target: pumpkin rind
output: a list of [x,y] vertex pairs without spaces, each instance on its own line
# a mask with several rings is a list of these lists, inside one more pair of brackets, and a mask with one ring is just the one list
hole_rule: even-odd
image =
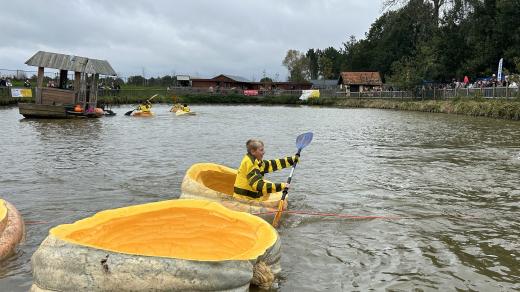
[[[104,211],[90,217],[71,224],[61,225],[53,228],[32,257],[33,281],[32,291],[75,291],[79,290],[102,291],[166,290],[170,291],[193,290],[228,291],[247,291],[252,277],[254,264],[260,260],[266,262],[275,274],[280,273],[280,246],[278,234],[268,223],[252,215],[229,210],[217,203],[199,200],[173,200]],[[136,215],[156,212],[162,210],[170,212],[176,208],[195,208],[196,206],[203,210],[212,210],[219,221],[221,216],[237,224],[248,223],[254,229],[254,234],[261,236],[253,246],[253,252],[237,255],[232,259],[209,258],[199,259],[190,259],[176,258],[174,254],[157,256],[119,251],[90,243],[86,245],[72,235],[86,231],[106,228],[111,221],[125,220]],[[265,248],[256,248],[257,244],[265,245]],[[205,222],[211,226],[211,220],[206,218]],[[84,238],[90,239],[89,235]]]

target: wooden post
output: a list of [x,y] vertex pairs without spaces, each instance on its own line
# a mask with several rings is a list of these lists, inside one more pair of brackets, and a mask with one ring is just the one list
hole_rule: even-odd
[[79,103],[80,86],[81,78],[81,72],[74,72],[74,91],[75,99],[74,103],[76,104]]
[[93,109],[96,107],[97,103],[97,94],[98,96],[97,87],[97,83],[99,76],[99,74],[92,74],[92,79],[90,93],[89,107]]
[[38,67],[37,86],[36,90],[36,94],[35,103],[37,104],[41,104],[42,102],[42,93],[44,74],[44,67]]
[[59,79],[59,83],[58,88],[63,89],[67,89],[67,83],[68,75],[67,77],[68,71],[66,70],[60,70]]

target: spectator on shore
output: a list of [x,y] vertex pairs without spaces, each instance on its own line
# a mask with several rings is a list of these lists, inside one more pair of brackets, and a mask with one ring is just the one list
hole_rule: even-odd
[[0,86],[4,86],[5,88],[6,84],[6,81],[4,77],[1,77],[0,80]]
[[10,79],[6,79],[6,86],[8,87],[12,87],[12,84]]
[[24,87],[29,88],[31,87],[31,83],[30,83],[29,79],[26,79],[24,83]]

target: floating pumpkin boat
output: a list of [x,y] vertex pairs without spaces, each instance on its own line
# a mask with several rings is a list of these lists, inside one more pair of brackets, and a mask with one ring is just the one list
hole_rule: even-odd
[[155,115],[153,112],[149,111],[144,111],[136,110],[131,113],[131,116],[138,117],[151,117]]
[[[233,196],[234,183],[237,174],[237,170],[222,165],[210,163],[199,163],[191,166],[186,173],[181,186],[181,194],[180,198],[187,199],[192,198],[216,201],[231,209],[258,215],[266,219],[273,217],[278,208],[278,204],[282,196],[282,192],[275,193],[271,194],[268,200],[261,201],[238,198]],[[286,203],[284,208],[288,207]]]
[[196,115],[196,113],[191,111],[188,111],[179,110],[175,111],[176,116],[191,115]]
[[91,217],[69,224],[60,225],[51,229],[49,234],[32,257],[33,285],[30,291],[75,291],[79,289],[89,291],[228,291],[248,291],[251,282],[261,278],[252,276],[262,271],[266,279],[273,279],[280,271],[280,243],[278,234],[274,228],[260,218],[246,213],[233,211],[217,203],[204,200],[170,200],[103,211]]
[[22,218],[20,214],[14,206],[8,202],[4,200],[0,199],[0,261],[6,258],[10,255],[15,252],[16,248],[20,242],[24,239],[25,233],[25,226]]

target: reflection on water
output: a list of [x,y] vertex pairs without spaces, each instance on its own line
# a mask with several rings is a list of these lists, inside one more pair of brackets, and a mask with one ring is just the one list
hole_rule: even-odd
[[[295,152],[294,139],[301,132],[314,131],[314,142],[303,151],[301,164],[296,171],[290,196],[291,209],[358,215],[393,215],[402,219],[353,220],[292,215],[284,217],[280,231],[283,247],[281,291],[310,290],[353,291],[379,290],[504,291],[520,289],[520,228],[519,213],[520,123],[449,115],[362,109],[244,106],[192,106],[197,116],[177,117],[169,113],[167,106],[156,106],[154,118],[135,118],[124,116],[129,107],[117,108],[118,116],[96,120],[23,120],[15,108],[0,110],[0,128],[5,138],[1,139],[0,150],[4,155],[0,163],[0,195],[17,206],[27,221],[36,223],[27,226],[27,239],[18,252],[0,266],[0,291],[26,291],[31,283],[30,257],[52,226],[79,220],[100,210],[178,197],[182,179],[187,168],[196,162],[213,162],[237,167],[244,152],[243,145],[248,138],[256,137],[266,141],[266,157],[279,157]],[[273,180],[284,180],[288,171],[269,176]]]

